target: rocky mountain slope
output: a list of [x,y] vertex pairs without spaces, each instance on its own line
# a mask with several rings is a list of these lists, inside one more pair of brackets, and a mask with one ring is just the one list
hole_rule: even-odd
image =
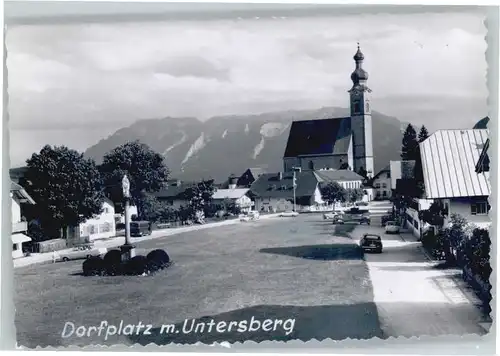
[[[267,113],[256,115],[217,116],[203,122],[191,117],[140,120],[128,127],[123,128],[89,148],[85,154],[99,162],[108,151],[126,142],[138,139],[165,156],[166,162],[172,173],[172,177],[184,179],[214,178],[218,181],[223,181],[232,173],[239,175],[250,167],[262,167],[271,172],[282,170],[282,159],[292,121],[347,116],[347,109],[329,107],[316,110],[288,111]],[[373,112],[373,125],[375,168],[376,172],[388,165],[390,160],[399,160],[402,134],[401,129],[403,124],[396,118]]]

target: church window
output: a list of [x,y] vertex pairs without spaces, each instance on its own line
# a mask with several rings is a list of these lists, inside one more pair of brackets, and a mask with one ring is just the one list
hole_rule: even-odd
[[366,103],[366,111],[369,111],[370,110],[370,106],[369,103]]
[[362,111],[360,109],[360,104],[359,102],[355,102],[354,105],[354,112],[358,113],[358,112]]

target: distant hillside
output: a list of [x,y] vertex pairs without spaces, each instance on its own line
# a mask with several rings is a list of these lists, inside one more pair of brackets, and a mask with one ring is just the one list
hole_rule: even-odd
[[[291,123],[295,120],[320,119],[350,115],[347,109],[329,107],[315,110],[273,112],[256,115],[217,116],[203,122],[193,118],[171,118],[140,120],[128,127],[123,128],[89,148],[85,154],[99,162],[108,151],[126,142],[139,139],[164,156],[173,176],[183,179],[213,178],[222,182],[232,173],[239,175],[248,167],[261,167],[270,171],[282,171],[282,160]],[[375,171],[380,170],[389,164],[389,160],[396,160],[400,158],[402,123],[396,118],[372,112],[374,143]]]

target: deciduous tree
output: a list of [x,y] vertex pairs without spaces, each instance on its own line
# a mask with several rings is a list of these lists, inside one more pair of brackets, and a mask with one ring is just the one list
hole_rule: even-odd
[[153,193],[160,190],[165,184],[169,175],[169,170],[165,164],[163,156],[152,150],[149,146],[138,141],[132,141],[117,147],[104,156],[102,165],[100,167],[103,177],[106,191],[116,203],[123,201],[121,182],[126,173],[130,181],[130,187],[131,201],[138,206],[139,215],[145,214],[143,204],[143,199],[149,199],[144,193]]
[[194,217],[197,212],[203,211],[205,206],[211,202],[213,194],[215,191],[214,180],[204,180],[188,188],[184,193],[184,197],[188,202],[188,207],[190,211],[190,216]]
[[350,202],[354,202],[359,201],[363,198],[364,194],[364,193],[363,189],[359,188],[354,188],[352,189],[347,189],[347,200]]
[[63,146],[53,146],[47,145],[38,153],[34,153],[27,161],[27,170],[25,174],[25,189],[37,203],[26,210],[29,220],[34,219],[39,220],[45,234],[59,237],[60,228],[73,227],[101,212],[104,196],[101,177],[98,168],[93,160],[84,158],[83,154]]
[[345,202],[347,199],[347,193],[346,189],[342,187],[339,183],[335,182],[330,182],[320,187],[320,191],[323,199],[325,201],[329,204],[334,204],[337,202]]

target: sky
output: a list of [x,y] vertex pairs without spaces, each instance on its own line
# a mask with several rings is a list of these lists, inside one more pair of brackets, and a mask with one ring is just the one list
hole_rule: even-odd
[[427,125],[431,131],[442,128],[471,128],[478,120],[487,115],[486,48],[484,18],[480,13],[460,13],[386,14],[311,16],[236,17],[206,20],[152,21],[19,25],[8,27],[6,36],[10,126],[11,166],[18,166],[45,144],[64,145],[83,151],[120,128],[140,119],[193,116],[205,120],[215,115],[246,114],[293,109],[313,109],[329,106],[349,107],[347,91],[352,84],[350,75],[354,68],[353,58],[358,40],[365,57],[364,67],[369,73],[368,85],[372,90],[372,109],[403,121]]

